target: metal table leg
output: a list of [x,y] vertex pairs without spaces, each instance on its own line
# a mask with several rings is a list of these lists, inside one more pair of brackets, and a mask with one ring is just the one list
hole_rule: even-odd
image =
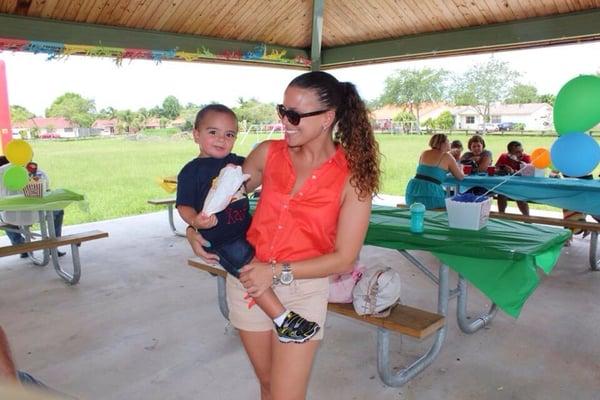
[[182,233],[178,231],[177,230],[174,223],[174,215],[173,204],[168,204],[167,206],[168,216],[170,227],[173,232],[176,236],[186,237],[185,233]]
[[228,315],[229,315],[229,311],[226,299],[226,278],[219,275],[217,278],[218,298],[219,308],[221,312],[225,319],[229,320]]
[[598,239],[598,231],[593,231],[592,233],[591,231],[590,242],[589,259],[591,270],[596,271],[600,270],[600,259],[599,261],[597,257]]
[[457,319],[460,329],[465,333],[471,334],[488,325],[495,316],[497,312],[497,308],[496,304],[492,304],[489,311],[469,320],[466,309],[467,303],[467,292],[468,288],[466,280],[459,273],[458,278],[458,286],[457,309]]
[[[441,349],[447,333],[447,324],[443,324],[445,325],[437,331],[432,345],[425,355],[421,357],[408,366],[396,372],[393,372],[390,364],[389,331],[382,328],[378,328],[378,345],[377,352],[378,370],[380,378],[386,385],[394,387],[402,386],[430,365],[438,355]],[[442,265],[439,269],[438,303],[437,312],[442,315],[446,316],[448,309],[448,299],[449,295],[448,286],[448,266]]]
[[[81,274],[81,268],[79,254],[79,247],[75,244],[71,244],[71,251],[73,266],[73,273],[71,274],[64,270],[60,265],[58,257],[58,248],[56,247],[50,249],[51,258],[56,272],[64,281],[72,285],[78,284]],[[56,238],[53,211],[44,211],[44,219],[40,213],[40,225],[43,233],[45,228],[49,238]],[[45,223],[46,227],[42,227]]]
[[[29,257],[35,265],[41,266],[45,266],[49,263],[50,259],[50,251],[47,249],[42,249],[42,258],[40,259],[35,256],[34,252],[29,252]],[[39,210],[38,215],[39,215],[41,236],[43,238],[47,237],[47,233],[46,224],[42,224],[41,222],[44,217],[44,212]],[[21,232],[25,239],[25,242],[31,242],[33,235],[29,228],[30,227],[23,227],[22,232]]]

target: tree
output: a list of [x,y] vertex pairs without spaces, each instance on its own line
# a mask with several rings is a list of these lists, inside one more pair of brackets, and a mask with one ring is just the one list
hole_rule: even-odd
[[408,106],[408,111],[415,116],[417,124],[417,131],[420,131],[419,121],[421,105],[425,103],[439,101],[443,98],[445,90],[445,80],[447,76],[447,72],[439,69],[424,68],[420,70],[398,70],[393,74],[386,78],[384,92],[378,102],[383,105],[387,104],[399,106]]
[[102,119],[114,119],[117,117],[117,113],[118,111],[111,106],[110,106],[100,110],[97,115],[97,118]]
[[400,124],[404,133],[407,134],[411,131],[412,124],[415,122],[415,117],[412,113],[404,111],[395,115],[393,118],[394,123]]
[[169,96],[164,99],[162,107],[162,114],[161,116],[166,118],[172,120],[176,119],[179,115],[181,110],[181,106],[177,98],[173,96]]
[[456,77],[452,91],[455,104],[471,106],[483,117],[485,122],[490,122],[490,104],[504,100],[507,96],[519,75],[518,71],[510,70],[508,62],[505,62],[491,58],[487,63],[475,65],[463,75]]
[[522,104],[533,103],[537,102],[539,98],[536,86],[518,83],[511,88],[508,98],[505,101],[505,103],[510,104]]
[[440,129],[449,130],[453,127],[455,122],[455,118],[450,111],[443,111],[435,120],[435,126]]
[[239,121],[247,121],[248,124],[265,124],[275,122],[278,118],[275,110],[276,108],[275,103],[262,103],[255,99],[246,100],[243,98],[238,98],[239,106],[232,109],[237,115]]
[[57,98],[45,112],[46,117],[63,117],[73,122],[82,127],[90,127],[95,119],[94,115],[96,113],[94,100],[86,99],[79,94],[68,92]]
[[133,123],[136,117],[136,113],[135,113],[130,110],[123,110],[117,112],[118,126],[119,131],[124,131],[129,133]]
[[553,107],[556,97],[554,94],[543,94],[538,97],[538,101],[541,103],[546,103],[551,105]]
[[24,107],[17,105],[13,105],[15,106],[10,106],[10,114],[12,123],[17,122],[23,122],[36,116]]

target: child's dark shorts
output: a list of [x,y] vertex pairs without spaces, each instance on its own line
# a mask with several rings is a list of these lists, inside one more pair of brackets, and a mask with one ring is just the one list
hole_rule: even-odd
[[204,247],[205,251],[219,255],[219,264],[224,267],[226,271],[237,278],[239,278],[239,270],[253,259],[255,253],[254,249],[246,239],[242,237],[227,243],[212,247]]

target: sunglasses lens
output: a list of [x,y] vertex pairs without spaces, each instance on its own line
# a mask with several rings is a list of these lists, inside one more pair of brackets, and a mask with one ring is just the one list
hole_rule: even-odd
[[285,117],[287,118],[289,122],[293,125],[298,125],[300,121],[301,117],[300,116],[297,112],[291,110],[287,110],[284,105],[278,105],[277,107],[277,111],[280,118],[282,119]]

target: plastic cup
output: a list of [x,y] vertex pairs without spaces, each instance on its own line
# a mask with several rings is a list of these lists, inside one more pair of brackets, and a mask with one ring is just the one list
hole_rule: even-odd
[[463,173],[466,175],[470,175],[472,172],[472,166],[470,165],[463,165]]
[[493,166],[488,166],[487,168],[487,172],[488,176],[494,176],[495,172],[495,167]]
[[410,228],[410,232],[419,234],[424,232],[424,224],[425,206],[421,203],[413,203],[410,207],[411,216],[410,223],[411,221]]

